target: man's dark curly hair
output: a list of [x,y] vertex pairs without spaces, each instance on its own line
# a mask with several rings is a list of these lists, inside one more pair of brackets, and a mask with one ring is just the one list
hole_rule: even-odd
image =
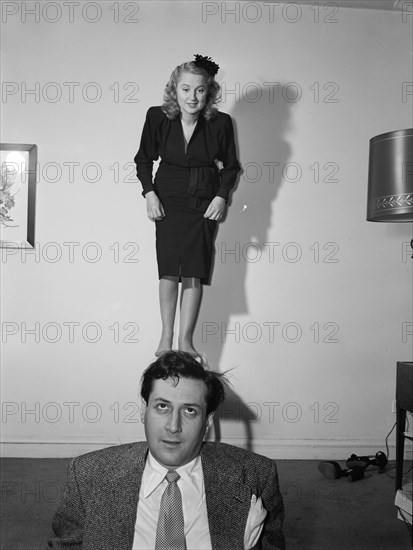
[[160,379],[165,380],[169,378],[175,379],[177,385],[180,377],[197,380],[201,380],[205,383],[206,389],[205,398],[207,406],[207,415],[215,411],[225,398],[225,388],[227,383],[225,375],[211,370],[202,362],[198,360],[192,355],[188,353],[180,351],[170,351],[163,354],[154,362],[147,367],[142,376],[141,381],[141,398],[148,404],[150,394],[152,390],[153,381]]

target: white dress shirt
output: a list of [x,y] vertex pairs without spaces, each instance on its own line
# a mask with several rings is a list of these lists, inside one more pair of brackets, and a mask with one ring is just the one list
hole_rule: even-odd
[[[212,550],[206,503],[204,481],[201,458],[200,456],[176,470],[180,476],[178,483],[182,496],[184,523],[184,528],[187,550]],[[156,534],[161,498],[167,484],[165,477],[168,470],[159,464],[149,451],[143,473],[139,497],[133,546],[133,550],[153,550],[155,546]]]

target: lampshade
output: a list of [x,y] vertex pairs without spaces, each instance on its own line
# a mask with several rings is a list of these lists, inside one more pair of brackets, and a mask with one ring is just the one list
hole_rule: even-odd
[[367,221],[388,222],[413,222],[413,129],[404,129],[381,134],[370,139]]

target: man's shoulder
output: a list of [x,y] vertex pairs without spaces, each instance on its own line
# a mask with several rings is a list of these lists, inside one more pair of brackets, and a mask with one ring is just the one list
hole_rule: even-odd
[[73,459],[72,463],[78,472],[82,472],[86,475],[93,475],[95,471],[106,472],[121,472],[132,468],[140,461],[144,462],[147,450],[147,442],[135,442],[125,444],[112,446],[108,447],[81,455]]
[[224,443],[204,443],[203,452],[207,457],[212,457],[216,460],[220,460],[226,462],[247,465],[249,464],[266,468],[272,468],[274,463],[272,459],[243,448]]
[[86,453],[78,456],[75,460],[79,461],[81,460],[87,462],[101,462],[119,460],[123,460],[129,457],[134,457],[141,452],[145,452],[147,448],[147,443],[143,441],[141,442],[134,442],[118,445],[114,445]]

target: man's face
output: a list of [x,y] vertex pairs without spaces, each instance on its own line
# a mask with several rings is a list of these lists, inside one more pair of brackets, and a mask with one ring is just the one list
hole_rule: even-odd
[[203,381],[181,377],[176,385],[176,379],[171,378],[154,380],[144,416],[144,424],[146,437],[151,453],[158,462],[167,469],[175,469],[188,463],[196,457],[199,453],[205,433],[212,423],[213,413],[207,416],[206,412],[207,408],[205,397],[207,388]]

